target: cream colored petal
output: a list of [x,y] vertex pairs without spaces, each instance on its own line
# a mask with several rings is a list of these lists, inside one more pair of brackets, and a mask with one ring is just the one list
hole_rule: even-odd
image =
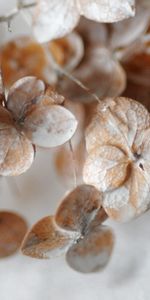
[[67,253],[66,258],[67,261],[70,267],[79,272],[83,273],[87,273],[99,271],[103,269],[107,264],[108,263],[113,249],[114,241],[114,237],[112,232],[110,228],[103,226],[99,226],[95,231],[93,230],[87,233],[83,238],[78,240],[77,243],[70,247],[70,248]]
[[52,216],[49,216],[42,219],[35,224],[27,234],[22,244],[22,249],[21,249],[24,255],[31,256],[31,257],[44,259],[49,258],[56,256],[58,256],[64,253],[65,253],[69,246],[72,242],[72,240],[71,236],[68,236],[66,232],[63,232],[57,228],[54,221]]
[[[31,25],[31,17],[32,19],[33,32],[36,39],[40,42],[46,42],[50,40],[64,36],[73,30],[73,29],[77,24],[79,20],[79,14],[78,10],[76,6],[76,1],[74,0],[62,0],[64,1],[56,0],[40,0],[39,2],[38,0],[38,5],[28,13],[30,17],[29,21]],[[24,13],[27,14],[27,12]]]
[[91,152],[86,161],[84,166],[83,173],[83,178],[85,183],[93,185],[99,189],[99,190],[104,192],[118,187],[122,185],[129,175],[130,172],[129,167],[129,161],[128,163],[127,158],[125,155],[120,149],[113,146],[108,146],[104,145],[102,146],[97,148]]
[[90,223],[91,221],[94,217],[97,211],[100,207],[101,206],[102,196],[100,192],[94,187],[89,185],[84,185],[84,184],[79,186],[70,193],[65,198],[60,205],[57,210],[55,217],[56,224],[60,227],[66,230],[71,231],[76,231],[80,233],[85,230]]
[[36,78],[36,77],[29,76],[27,77],[23,77],[13,84],[9,91],[7,102],[7,107],[12,113],[14,117],[17,121],[23,119],[24,119],[25,115],[27,112],[30,106],[34,104],[38,101],[38,97],[44,94],[45,89],[45,85],[43,81]]
[[87,18],[100,22],[108,22],[108,23],[112,22],[116,22],[127,18],[132,17],[135,15],[134,4],[135,6],[135,1],[133,0],[123,0],[125,1],[119,0],[77,0],[77,1],[79,8],[80,14],[84,15]]
[[43,147],[55,147],[63,144],[67,142],[74,134],[76,130],[77,126],[77,121],[73,114],[68,110],[58,105],[40,105],[35,107],[34,111],[29,112],[24,121],[23,125],[23,129],[26,134],[33,144]]

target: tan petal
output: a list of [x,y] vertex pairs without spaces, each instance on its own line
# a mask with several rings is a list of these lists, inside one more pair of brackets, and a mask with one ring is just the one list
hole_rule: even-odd
[[130,18],[121,22],[112,24],[111,27],[111,37],[109,42],[111,47],[115,49],[119,47],[126,47],[137,40],[137,39],[141,37],[148,27],[149,23],[149,11],[141,6],[141,0],[140,1],[139,5],[137,5],[136,10],[136,14],[134,18]]
[[100,22],[108,22],[108,23],[112,22],[116,22],[125,19],[129,17],[133,17],[135,13],[134,7],[135,1],[133,0],[126,0],[122,1],[118,0],[77,0],[78,2],[80,14],[84,15],[87,18]]
[[114,241],[114,239],[112,231],[108,227],[100,226],[94,231],[90,232],[87,234],[75,244],[71,246],[67,253],[66,258],[69,265],[71,267],[75,270],[82,273],[88,273],[101,270],[102,269],[106,266],[109,261],[112,252]]
[[24,119],[25,115],[30,107],[30,106],[34,104],[38,101],[38,97],[44,94],[45,89],[45,85],[44,82],[34,77],[28,76],[30,77],[24,77],[19,80],[11,87],[9,91],[7,103],[7,107],[12,113],[14,117],[17,121],[20,120]]
[[69,246],[72,241],[72,240],[71,236],[68,236],[66,232],[63,232],[56,226],[52,216],[49,216],[42,219],[34,225],[31,229],[27,234],[23,242],[22,246],[22,250],[23,254],[36,258],[51,258],[51,257],[60,255],[63,253],[65,253]]
[[0,214],[0,258],[1,258],[12,255],[13,254],[18,250],[19,250],[21,243],[27,230],[27,225],[25,220],[20,216],[18,214],[7,211],[1,211]]
[[[36,38],[39,42],[46,42],[50,40],[64,36],[68,33],[72,31],[75,26],[77,25],[79,18],[79,14],[75,1],[69,0],[62,1],[58,0],[44,0],[42,1],[38,1],[38,5],[32,11],[28,12],[28,16],[30,13],[31,20],[33,27],[33,31]],[[27,12],[24,13],[27,14]]]
[[107,191],[118,187],[121,186],[128,177],[130,174],[130,166],[126,156],[119,148],[110,145],[108,146],[104,145],[102,146],[97,148],[91,152],[85,163],[83,173],[84,182],[88,184],[94,185],[96,187],[101,191]]
[[13,128],[12,129],[2,130],[0,130],[0,136],[1,140],[0,149],[1,154],[0,157],[0,175],[5,176],[16,176],[21,174],[27,171],[31,166],[33,162],[34,158],[34,149],[31,143],[28,139],[22,135],[18,135],[20,134]]
[[58,209],[55,216],[55,220],[58,225],[62,228],[69,231],[76,231],[80,232],[84,231],[91,221],[92,217],[93,219],[97,210],[101,205],[102,196],[97,189],[96,190],[93,186],[87,185],[82,185],[80,186],[79,186],[75,189],[67,196],[65,198],[58,208]]
[[[87,87],[99,97],[105,97],[109,96],[113,97],[117,96],[121,94],[125,88],[126,84],[126,76],[124,71],[120,64],[114,58],[108,50],[107,48],[99,47],[95,47],[89,51],[82,62],[77,70],[73,72],[73,75]],[[90,102],[94,100],[92,96],[84,91],[84,90],[69,79],[67,81],[66,77],[59,85],[60,89],[65,96],[72,100],[83,102]]]
[[28,137],[32,142],[34,144],[43,147],[55,147],[63,144],[69,140],[74,134],[76,130],[77,126],[77,121],[72,113],[68,110],[58,105],[38,105],[33,111],[29,112],[24,121],[23,125],[23,129]]

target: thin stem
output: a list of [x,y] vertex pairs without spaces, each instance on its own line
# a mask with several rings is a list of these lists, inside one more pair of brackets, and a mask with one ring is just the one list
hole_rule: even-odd
[[70,152],[72,157],[73,167],[73,171],[74,185],[75,189],[77,186],[77,174],[76,165],[76,161],[74,152],[71,139],[70,139],[68,143],[69,143]]
[[47,44],[44,44],[43,46],[50,64],[52,64],[55,70],[61,74],[65,75],[66,77],[75,83],[81,88],[84,90],[91,96],[99,103],[101,102],[100,98],[94,93],[86,86],[79,80],[74,76],[67,71],[67,70],[63,68],[59,65],[57,63],[54,58],[51,54],[47,46]]

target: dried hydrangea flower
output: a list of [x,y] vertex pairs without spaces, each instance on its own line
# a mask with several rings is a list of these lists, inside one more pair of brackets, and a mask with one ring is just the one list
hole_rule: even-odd
[[64,101],[64,97],[59,95],[51,89],[46,90],[46,87],[43,81],[39,80],[35,77],[24,77],[16,82],[10,89],[7,97],[7,101],[5,100],[6,107],[0,106],[0,136],[1,140],[0,149],[0,175],[5,176],[19,175],[27,170],[32,164],[34,157],[34,149],[32,144],[42,147],[55,147],[63,144],[69,140],[73,135],[77,127],[77,121],[70,111],[59,105]]
[[49,60],[48,54],[60,65],[64,68],[70,71],[74,69],[79,63],[83,55],[84,49],[82,40],[80,36],[76,33],[70,33],[67,37],[57,40],[52,41],[47,44],[48,53],[47,53],[42,45],[37,42],[32,38],[28,36],[22,36],[8,42],[2,46],[0,50],[1,54],[4,85],[9,88],[14,82],[22,77],[29,76],[35,76],[43,80],[48,84],[55,85],[58,79],[58,74],[54,68],[53,61]]
[[106,216],[101,209],[101,199],[102,195],[93,187],[89,185],[80,185],[68,195],[67,195],[58,208],[54,217],[45,217],[36,224],[33,227],[26,236],[22,246],[22,252],[26,255],[37,258],[49,258],[58,255],[62,253],[66,253],[66,259],[69,265],[74,269],[80,272],[87,273],[102,269],[108,262],[113,248],[114,240],[112,231],[106,226],[101,225]]
[[149,195],[150,191],[150,145],[149,141],[150,133],[150,115],[143,105],[131,99],[123,98],[107,98],[102,104],[98,105],[97,112],[87,130],[86,135],[86,147],[88,153],[83,172],[84,180],[87,184],[91,184],[104,193],[103,202],[103,207],[111,218],[120,221],[126,221],[140,214],[146,210],[150,201]]
[[15,213],[7,211],[1,211],[0,214],[0,258],[1,258],[12,255],[13,254],[19,249],[22,241],[27,231],[27,226],[26,222],[22,217]]
[[133,17],[135,13],[134,8],[135,0],[126,0],[122,1],[118,0],[67,0],[41,0],[37,2],[37,6],[36,6],[28,12],[28,20],[33,27],[34,34],[38,41],[43,42],[53,39],[61,37],[73,30],[77,24],[81,14],[87,18],[100,22],[116,22],[124,19],[129,17]]

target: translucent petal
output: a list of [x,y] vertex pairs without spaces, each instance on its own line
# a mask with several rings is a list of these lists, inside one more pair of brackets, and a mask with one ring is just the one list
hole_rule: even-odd
[[92,186],[88,185],[82,185],[80,186],[79,186],[75,189],[67,196],[65,198],[59,206],[55,216],[55,220],[58,225],[62,228],[69,231],[77,231],[81,232],[84,231],[94,217],[97,210],[101,205],[102,196],[97,189]]
[[84,15],[87,18],[100,22],[116,22],[125,19],[129,17],[133,17],[135,14],[134,6],[135,2],[134,0],[126,0],[122,1],[118,0],[77,0],[79,8],[80,14]]
[[60,231],[56,225],[53,219],[53,217],[49,216],[42,219],[34,225],[30,231],[27,234],[23,242],[22,246],[22,250],[23,254],[36,258],[51,258],[51,257],[60,255],[63,253],[65,253],[69,246],[72,241],[72,238],[65,232]]
[[112,252],[114,241],[113,234],[111,230],[107,227],[103,226],[98,227],[95,231],[88,232],[83,238],[78,240],[77,243],[70,247],[70,248],[67,253],[66,258],[69,265],[71,267],[75,270],[79,272],[86,273],[88,273],[101,270],[102,269],[106,266],[109,261]]
[[39,0],[37,7],[32,10],[31,12],[33,28],[33,31],[36,38],[39,42],[46,42],[50,40],[64,36],[71,31],[72,31],[78,22],[79,18],[79,13],[76,6],[76,2],[73,0],[66,0],[62,1],[58,0],[41,0],[40,2]]
[[35,77],[29,77],[24,77],[19,80],[10,88],[7,101],[7,107],[12,113],[14,117],[17,121],[23,119],[24,119],[25,115],[28,110],[28,109],[32,104],[36,104],[40,95],[44,94],[45,89],[45,85],[43,81],[40,80]]
[[8,211],[1,211],[0,214],[0,258],[1,258],[12,255],[13,254],[18,250],[19,250],[21,243],[27,230],[27,226],[26,222],[22,217],[15,213]]
[[43,105],[35,106],[35,109],[30,111],[26,117],[23,124],[23,129],[26,134],[33,144],[43,147],[55,147],[63,144],[71,138],[75,132],[77,127],[77,121],[72,113],[68,110],[58,105],[49,105]]

